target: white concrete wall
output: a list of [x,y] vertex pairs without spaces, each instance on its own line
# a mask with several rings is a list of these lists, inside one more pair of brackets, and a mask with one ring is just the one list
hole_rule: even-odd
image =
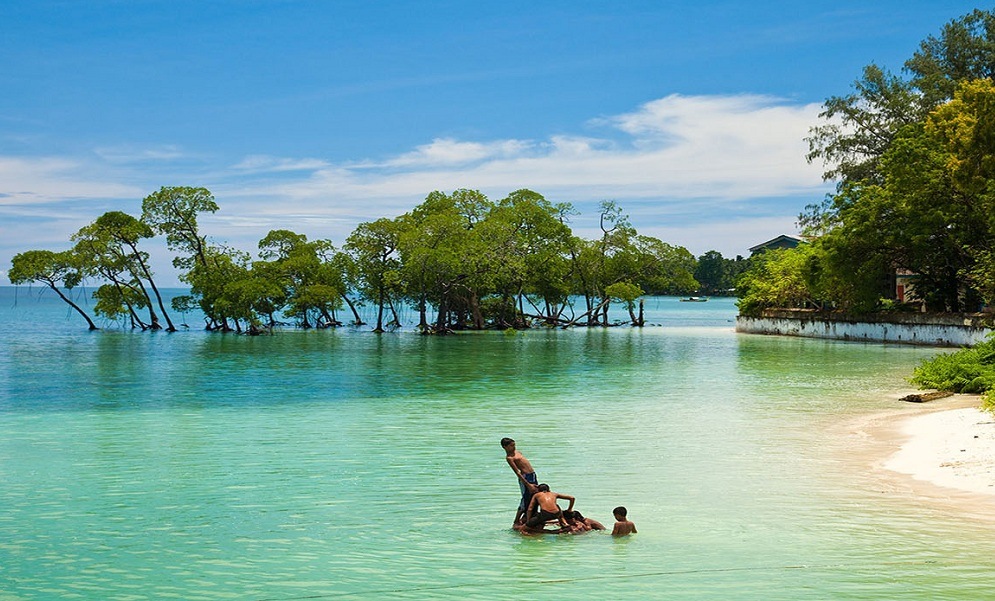
[[756,318],[739,316],[736,322],[736,332],[875,342],[885,342],[931,346],[972,346],[984,340],[993,329],[974,326],[971,320],[966,320],[969,325],[959,325],[947,323],[935,324],[918,323],[914,324],[857,322],[807,318],[763,317]]

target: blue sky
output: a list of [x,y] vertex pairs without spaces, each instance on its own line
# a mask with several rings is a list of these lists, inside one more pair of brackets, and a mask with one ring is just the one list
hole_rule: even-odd
[[[410,211],[432,190],[479,189],[495,200],[518,188],[531,188],[555,202],[572,202],[580,212],[571,225],[579,235],[594,236],[600,199],[617,201],[639,231],[701,254],[714,248],[730,258],[779,233],[794,233],[797,215],[832,188],[821,180],[822,166],[806,164],[804,138],[828,96],[846,93],[865,65],[873,62],[897,72],[922,39],[980,4],[951,1],[637,1],[465,2],[267,1],[36,0],[0,3],[0,277],[17,251],[68,248],[70,235],[109,209],[140,215],[141,198],[165,185],[205,186],[214,193],[221,210],[201,223],[210,238],[251,251],[269,229],[290,229],[340,245],[358,223]],[[176,283],[165,250],[151,246],[163,282]]]

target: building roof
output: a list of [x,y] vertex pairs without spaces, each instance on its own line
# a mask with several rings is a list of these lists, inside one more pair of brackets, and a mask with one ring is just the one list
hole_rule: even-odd
[[749,250],[752,254],[762,250],[765,250],[773,248],[790,248],[797,247],[803,240],[797,237],[785,235],[781,235],[777,237],[752,247]]

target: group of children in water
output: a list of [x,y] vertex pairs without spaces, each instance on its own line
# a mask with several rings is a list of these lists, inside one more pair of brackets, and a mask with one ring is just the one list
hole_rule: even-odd
[[[544,533],[581,533],[593,530],[606,530],[605,526],[595,520],[585,517],[573,509],[575,501],[575,497],[551,491],[548,485],[539,483],[536,474],[529,461],[517,450],[515,441],[510,438],[503,438],[500,442],[506,453],[506,460],[518,478],[522,496],[515,518],[513,528],[525,535]],[[627,509],[620,505],[612,511],[616,521],[612,532],[612,536],[624,536],[637,533],[634,523],[627,519]],[[561,499],[566,500],[568,504],[567,510],[562,510],[557,503]],[[559,529],[548,530],[544,527],[551,522],[558,523]]]

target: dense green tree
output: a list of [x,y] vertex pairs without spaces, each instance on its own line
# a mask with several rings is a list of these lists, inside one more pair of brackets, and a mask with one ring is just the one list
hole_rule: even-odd
[[838,190],[820,206],[810,206],[801,221],[810,235],[821,236],[817,283],[835,304],[866,309],[876,304],[871,298],[892,295],[884,281],[899,268],[917,274],[913,293],[933,311],[975,310],[991,288],[989,267],[995,238],[995,205],[992,194],[995,159],[995,114],[991,78],[995,70],[995,12],[977,10],[945,25],[939,36],[929,36],[905,65],[908,81],[890,75],[875,66],[868,67],[852,95],[830,98],[823,114],[828,123],[812,130],[810,159],[820,158],[827,163],[827,178],[837,178]]
[[[157,305],[167,323],[167,332],[176,330],[166,309],[161,294],[156,286],[150,266],[148,253],[138,248],[140,241],[153,237],[154,233],[149,225],[123,212],[111,211],[102,215],[93,223],[80,229],[72,238],[76,242],[74,252],[83,269],[90,273],[102,275],[118,286],[127,287],[139,291],[149,312],[148,329],[162,329],[153,305]],[[128,295],[123,293],[118,297],[125,300]]]
[[[492,204],[481,192],[470,190],[457,190],[451,195],[436,191],[429,194],[425,201],[402,219],[403,226],[398,242],[407,289],[419,311],[419,326],[423,332],[443,334],[462,322],[474,311],[478,290],[474,287],[480,280],[479,252],[480,235],[472,233],[490,210]],[[434,325],[428,324],[424,314],[429,303],[436,307],[437,319]]]
[[748,260],[738,256],[734,259],[725,258],[719,251],[711,250],[698,257],[693,275],[700,285],[699,291],[703,294],[711,296],[718,295],[729,295],[735,288],[736,279],[748,268]]
[[905,64],[905,69],[911,76],[911,85],[923,96],[923,103],[929,110],[953,98],[960,83],[965,81],[995,78],[995,12],[977,9],[943,26],[939,36],[930,35],[922,41],[919,48]]
[[[808,140],[810,149],[808,161],[821,160],[826,166],[825,179],[846,182],[876,180],[879,159],[902,128],[922,120],[928,108],[923,106],[921,98],[908,82],[872,64],[866,67],[861,78],[854,82],[855,91],[845,96],[833,96],[825,102],[823,111],[820,115],[826,123],[812,128]],[[819,207],[813,206],[810,210],[809,221],[815,221],[819,214]]]
[[680,294],[689,293],[699,288],[700,284],[694,277],[696,262],[695,258],[686,248],[672,245],[650,236],[638,235],[632,239],[632,250],[635,256],[634,270],[629,277],[642,288],[653,294]]
[[640,311],[638,317],[635,312],[636,301],[645,294],[644,290],[638,286],[628,282],[619,282],[607,286],[604,293],[610,298],[623,303],[629,315],[632,325],[640,327],[644,325],[644,320],[642,312],[642,306],[640,303]]
[[239,329],[237,313],[232,306],[232,302],[226,298],[226,287],[231,283],[250,278],[250,256],[243,251],[225,246],[210,245],[204,248],[205,263],[196,262],[190,270],[181,276],[181,280],[188,284],[191,290],[191,295],[174,298],[173,305],[178,310],[196,303],[203,312],[208,330],[229,331]]
[[159,233],[165,235],[169,249],[187,254],[174,259],[173,263],[177,268],[190,269],[197,261],[203,266],[207,261],[207,240],[199,232],[198,215],[202,213],[215,213],[218,207],[212,194],[205,188],[183,187],[163,187],[158,191],[149,195],[142,202],[142,221]]
[[98,329],[89,315],[60,289],[72,290],[82,281],[82,275],[71,252],[56,252],[45,250],[33,250],[19,253],[13,257],[11,268],[8,273],[8,277],[12,284],[17,285],[35,282],[42,283],[52,290],[86,321],[90,330]]
[[[305,235],[286,230],[272,230],[259,242],[260,256],[265,261],[254,264],[253,272],[279,285],[283,293],[279,296],[286,301],[285,313],[296,318],[302,327],[328,327],[341,325],[334,312],[341,307],[346,293],[342,274],[333,263],[336,251],[329,240],[308,241]],[[278,300],[273,296],[271,302]]]
[[[403,292],[403,281],[401,277],[401,262],[399,250],[399,242],[403,224],[400,220],[383,218],[372,222],[360,224],[347,239],[344,248],[353,261],[357,273],[356,286],[361,297],[374,303],[377,308],[377,317],[374,332],[384,332],[384,309],[392,304],[394,299],[400,298]],[[395,314],[394,324],[399,326],[399,320]]]
[[525,303],[529,304],[539,317],[546,320],[555,319],[567,301],[569,292],[568,281],[569,264],[565,256],[571,233],[565,218],[573,211],[569,203],[553,204],[533,190],[519,189],[500,200],[491,210],[479,232],[483,239],[482,248],[486,259],[494,274],[485,289],[490,290],[501,299],[493,305],[490,317],[498,327],[524,327],[527,313]]
[[[96,313],[113,320],[130,319],[133,328],[160,329],[160,315],[175,330],[152,274],[149,255],[139,245],[159,232],[179,255],[173,260],[191,293],[173,298],[172,309],[185,313],[199,306],[209,330],[258,333],[287,316],[304,328],[341,325],[335,313],[348,304],[358,325],[362,322],[350,293],[377,306],[376,332],[400,324],[397,306],[408,301],[418,306],[420,331],[439,334],[461,329],[529,327],[539,320],[549,325],[608,325],[608,308],[612,300],[624,303],[634,323],[643,323],[634,313],[637,299],[648,289],[654,292],[687,291],[698,285],[693,278],[694,259],[687,250],[651,237],[638,235],[616,203],[606,201],[600,208],[601,238],[586,241],[573,236],[567,221],[574,212],[569,203],[553,204],[534,191],[521,189],[494,203],[477,190],[459,189],[451,193],[431,192],[420,205],[400,217],[361,224],[338,252],[329,240],[308,240],[306,236],[284,229],[271,230],[259,243],[259,259],[253,262],[247,253],[224,245],[211,245],[198,229],[198,216],[218,210],[213,197],[205,188],[165,187],[143,199],[143,220],[118,211],[108,212],[73,235],[74,248],[60,258],[74,269],[65,281],[93,278],[103,283],[94,292]],[[587,311],[576,316],[571,298],[583,296]],[[427,308],[437,311],[434,323],[428,323]],[[25,273],[23,265],[13,273]]]
[[808,277],[809,262],[816,250],[812,245],[803,245],[796,248],[770,250],[752,258],[750,267],[740,277],[737,283],[740,297],[738,304],[741,315],[759,316],[765,308],[801,308],[811,306],[815,301]]

